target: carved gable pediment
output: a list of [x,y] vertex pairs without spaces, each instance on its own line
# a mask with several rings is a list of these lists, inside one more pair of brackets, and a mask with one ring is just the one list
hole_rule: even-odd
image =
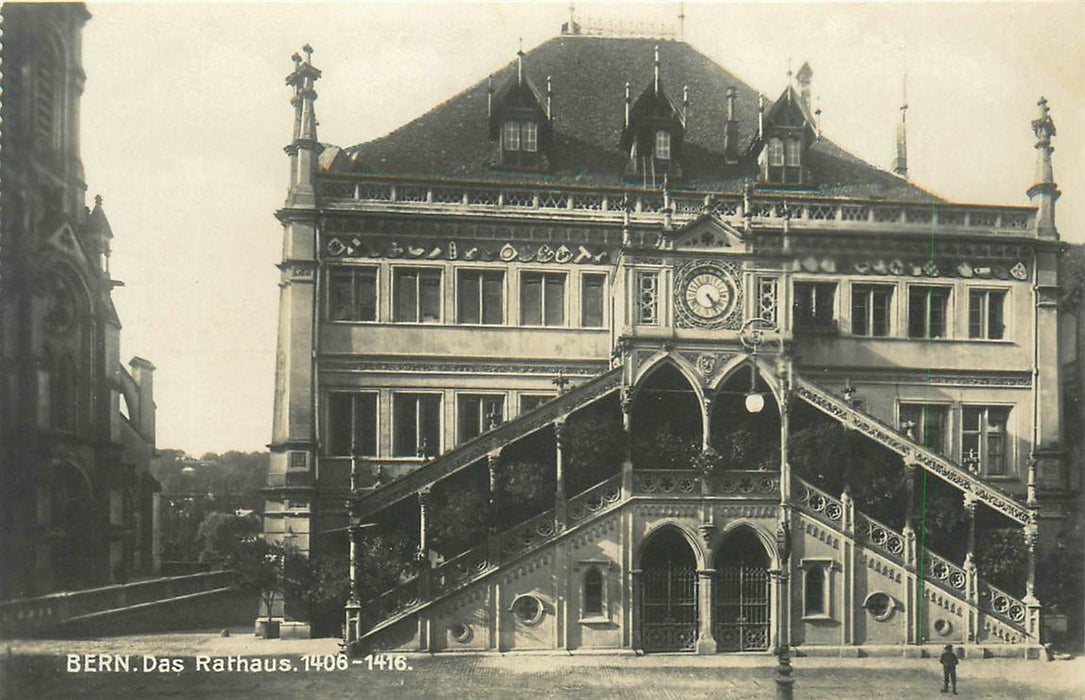
[[701,216],[689,224],[673,233],[672,246],[674,250],[700,251],[717,251],[729,249],[736,253],[745,251],[746,243],[740,230],[733,227],[717,215],[709,213]]
[[54,250],[71,257],[78,261],[81,267],[86,266],[87,262],[87,257],[82,245],[70,223],[65,220],[56,225],[53,232],[44,238],[43,247]]

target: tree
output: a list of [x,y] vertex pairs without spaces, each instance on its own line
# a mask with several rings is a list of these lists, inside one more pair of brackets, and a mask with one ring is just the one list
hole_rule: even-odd
[[242,543],[259,535],[262,529],[259,517],[254,514],[240,515],[233,513],[212,512],[207,514],[200,525],[195,537],[199,561],[221,566],[226,565],[233,559]]
[[265,618],[270,621],[276,600],[283,596],[287,599],[302,597],[308,586],[307,575],[309,562],[295,547],[276,542],[269,543],[261,537],[242,541],[230,561],[230,568],[236,573],[239,589],[258,594],[265,611]]

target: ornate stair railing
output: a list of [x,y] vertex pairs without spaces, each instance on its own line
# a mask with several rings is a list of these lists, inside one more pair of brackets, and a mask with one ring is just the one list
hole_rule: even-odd
[[[936,585],[967,605],[973,605],[988,616],[986,627],[989,633],[1007,642],[1014,642],[1028,639],[1027,625],[1027,607],[1024,602],[976,577],[978,600],[970,600],[968,588],[969,575],[964,568],[925,548],[918,556],[924,581]],[[844,534],[850,530],[849,515],[854,521],[854,536],[858,543],[903,568],[907,568],[908,541],[904,534],[848,506],[842,501],[796,476],[792,476],[794,501],[802,511]]]
[[972,494],[979,501],[1020,524],[1028,524],[1032,518],[1028,509],[1017,501],[997,488],[985,483],[957,464],[908,438],[883,422],[806,379],[794,376],[794,392],[806,402],[900,455],[907,461],[911,461],[966,493]]
[[[609,512],[622,502],[621,475],[617,475],[567,500],[567,523],[558,522],[554,508],[543,512],[498,535],[496,557],[493,556],[489,542],[482,543],[446,561],[428,572],[410,578],[362,605],[363,620],[374,623],[362,636],[368,636],[497,571],[500,565],[507,564],[552,542]],[[423,578],[429,575],[428,597]]]
[[621,379],[621,368],[615,368],[576,387],[533,410],[480,435],[397,480],[359,495],[359,506],[361,514],[369,514],[388,506],[471,465],[491,452],[544,427],[561,417],[618,389]]

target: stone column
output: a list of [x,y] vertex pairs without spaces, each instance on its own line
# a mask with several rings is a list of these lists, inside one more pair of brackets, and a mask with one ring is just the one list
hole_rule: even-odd
[[774,572],[777,579],[778,603],[779,617],[776,652],[778,659],[776,679],[776,696],[778,700],[790,700],[793,696],[794,678],[791,677],[792,671],[790,660],[790,588],[789,563],[782,561],[780,570]]
[[428,530],[428,508],[431,486],[425,486],[417,492],[419,511],[419,548],[417,554],[420,565],[420,571],[421,593],[424,599],[428,600],[430,593],[431,575],[430,577],[431,564],[429,553]]
[[632,640],[632,646],[634,650],[639,650],[643,648],[642,619],[641,603],[643,594],[642,569],[636,568],[630,571],[630,583],[632,594],[631,614]]
[[488,498],[487,515],[488,537],[488,558],[491,564],[495,566],[500,563],[500,541],[497,518],[497,506],[498,470],[500,458],[500,450],[495,450],[487,454],[488,480]]
[[624,437],[622,471],[622,491],[623,499],[627,499],[632,495],[633,489],[632,435],[632,400],[631,389],[623,386],[620,392],[620,402]]
[[716,654],[717,646],[714,636],[714,577],[715,571],[711,569],[704,569],[697,572],[699,577],[698,585],[699,629],[696,647],[696,652],[703,655]]
[[711,422],[714,397],[706,395],[703,397],[702,426],[702,452],[707,452],[712,449],[712,429]]
[[1026,591],[1023,601],[1027,607],[1026,631],[1033,642],[1039,642],[1040,622],[1040,602],[1035,594],[1036,562],[1036,557],[1038,541],[1038,529],[1036,523],[1036,509],[1030,509],[1030,522],[1023,527],[1023,534],[1028,551]]
[[966,552],[963,566],[966,577],[966,589],[965,594],[969,604],[967,615],[967,642],[977,643],[980,622],[978,615],[978,574],[974,556],[975,540],[975,517],[976,501],[975,496],[969,493],[964,493],[963,502],[966,518]]
[[556,473],[555,490],[555,518],[557,531],[564,530],[566,523],[566,510],[567,502],[564,479],[564,440],[565,418],[564,415],[553,424],[555,436],[555,469]]
[[349,595],[345,610],[345,619],[344,640],[346,644],[348,653],[353,654],[351,645],[358,642],[361,637],[362,623],[359,584],[358,580],[361,561],[360,542],[361,528],[359,524],[352,523],[348,530],[349,536]]

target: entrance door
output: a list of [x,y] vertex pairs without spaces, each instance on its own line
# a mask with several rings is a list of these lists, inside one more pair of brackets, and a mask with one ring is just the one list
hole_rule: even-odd
[[761,543],[751,531],[740,529],[723,541],[717,554],[717,565],[714,583],[714,634],[718,651],[755,651],[768,649],[770,622],[770,584],[768,570],[768,558]]
[[686,540],[672,529],[654,535],[646,545],[642,559],[641,583],[642,587],[641,618],[642,644],[645,651],[692,651],[695,647],[698,630],[697,583],[696,560]]

